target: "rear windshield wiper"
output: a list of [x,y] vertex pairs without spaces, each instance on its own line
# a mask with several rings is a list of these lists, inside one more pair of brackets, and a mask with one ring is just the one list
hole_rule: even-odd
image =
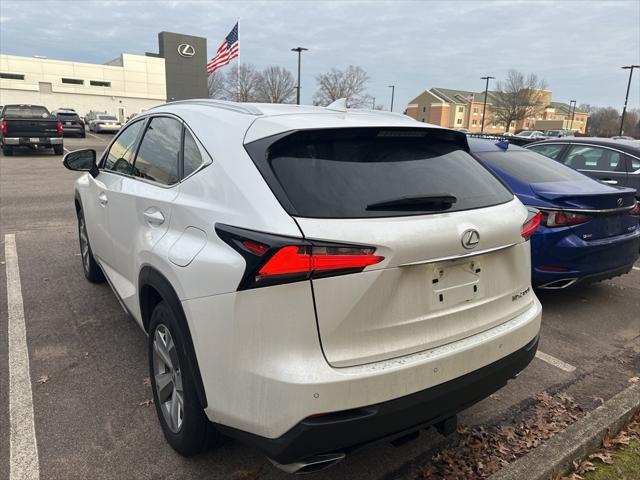
[[449,209],[457,200],[455,196],[448,193],[437,193],[437,194],[413,196],[407,196],[389,200],[368,204],[365,210],[409,210],[422,211],[427,210],[436,211]]

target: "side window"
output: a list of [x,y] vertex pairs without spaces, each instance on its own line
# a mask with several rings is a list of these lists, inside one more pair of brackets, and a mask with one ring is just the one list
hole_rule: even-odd
[[608,149],[594,146],[572,145],[565,160],[565,164],[573,168],[577,169],[597,171],[620,172],[626,171],[621,153]]
[[198,147],[193,137],[185,127],[184,132],[184,155],[183,178],[188,176],[200,167],[203,161]]
[[110,148],[103,165],[103,169],[129,174],[131,172],[135,150],[136,141],[145,121],[139,121],[132,124],[122,131]]
[[173,185],[179,181],[179,156],[181,144],[182,124],[173,118],[165,117],[154,117],[150,122],[143,136],[135,162],[133,172],[135,176],[167,185]]
[[544,144],[533,146],[528,149],[552,159],[557,159],[560,153],[564,147],[564,145],[552,144],[545,145]]
[[630,171],[633,172],[640,170],[640,159],[635,157],[629,156],[630,155],[627,156],[630,162]]

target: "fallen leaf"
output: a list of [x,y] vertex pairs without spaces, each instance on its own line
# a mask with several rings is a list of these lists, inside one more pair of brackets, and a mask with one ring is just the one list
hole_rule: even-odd
[[149,377],[145,377],[143,380],[143,386],[149,387],[151,386],[151,382]]
[[635,376],[628,379],[628,383],[633,384],[635,384],[639,382],[640,381],[640,377],[636,376]]
[[48,375],[44,375],[40,377],[39,377],[37,381],[38,384],[42,384],[46,383],[49,379],[49,377]]
[[233,473],[231,478],[234,480],[257,480],[261,475],[261,469],[245,469],[241,470],[238,470]]
[[137,404],[140,406],[145,406],[147,407],[153,404],[154,403],[153,399],[147,399]]
[[612,464],[613,460],[610,452],[606,451],[602,451],[604,452],[597,452],[588,456],[589,459],[597,459],[606,464]]

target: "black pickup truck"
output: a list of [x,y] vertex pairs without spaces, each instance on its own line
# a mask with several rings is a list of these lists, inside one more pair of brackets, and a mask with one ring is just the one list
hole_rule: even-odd
[[63,130],[62,123],[43,106],[24,105],[5,105],[0,112],[0,119],[1,127],[0,140],[4,156],[11,156],[14,152],[14,147],[25,146],[35,149],[40,148],[53,148],[55,156],[64,154],[63,139]]

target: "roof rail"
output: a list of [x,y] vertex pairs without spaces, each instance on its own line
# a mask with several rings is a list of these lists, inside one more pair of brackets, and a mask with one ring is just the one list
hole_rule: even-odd
[[212,99],[190,99],[188,100],[183,100],[167,102],[167,105],[184,104],[201,105],[224,109],[240,113],[252,115],[263,115],[263,112],[258,108],[254,106],[237,102]]

